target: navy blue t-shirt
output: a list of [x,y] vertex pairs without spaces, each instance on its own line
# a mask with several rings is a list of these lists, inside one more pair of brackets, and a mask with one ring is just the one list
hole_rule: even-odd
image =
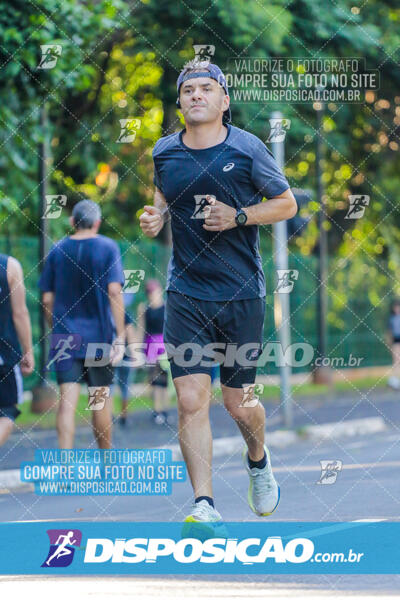
[[209,204],[204,200],[207,194],[214,195],[216,199],[235,208],[246,207],[279,195],[290,187],[272,154],[261,140],[252,134],[228,124],[227,138],[221,143],[207,149],[191,149],[182,142],[182,131],[159,139],[153,149],[154,171],[154,183],[165,196],[171,217],[173,249],[169,264],[166,289],[186,294],[193,297],[206,300],[236,300],[262,297],[266,294],[265,281],[259,249],[259,233],[257,225],[236,227],[226,231],[210,232],[203,228],[205,215],[203,207]]
[[81,335],[82,345],[72,353],[75,358],[84,358],[88,342],[111,343],[114,336],[112,315],[108,295],[108,284],[114,281],[124,285],[124,276],[119,248],[115,241],[101,235],[80,240],[66,237],[56,243],[52,248],[47,258],[38,285],[43,292],[50,291],[55,294],[53,313],[53,334],[67,333]]

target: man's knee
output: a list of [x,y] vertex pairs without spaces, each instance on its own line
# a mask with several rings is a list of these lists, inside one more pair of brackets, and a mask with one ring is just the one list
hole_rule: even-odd
[[241,401],[240,397],[232,400],[232,398],[228,399],[224,399],[224,404],[225,408],[234,420],[242,422],[246,421],[248,416],[245,408],[241,406]]
[[196,383],[185,382],[176,384],[177,394],[178,413],[180,417],[191,417],[196,414],[207,413],[209,405],[209,395],[210,393],[208,389]]

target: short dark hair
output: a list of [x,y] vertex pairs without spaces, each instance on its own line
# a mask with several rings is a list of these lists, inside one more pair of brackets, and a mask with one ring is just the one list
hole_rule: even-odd
[[96,202],[86,199],[84,199],[76,204],[73,209],[72,214],[75,229],[88,229],[92,227],[96,221],[101,220],[101,210],[99,206]]

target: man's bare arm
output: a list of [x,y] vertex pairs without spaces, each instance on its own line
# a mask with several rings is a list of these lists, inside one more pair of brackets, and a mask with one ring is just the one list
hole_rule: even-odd
[[[246,225],[264,225],[274,223],[292,218],[297,212],[297,204],[294,196],[289,187],[285,192],[267,201],[243,208],[247,216],[247,220]],[[230,229],[237,226],[235,221],[236,209],[207,195],[207,200],[210,204],[210,213],[205,219],[203,228],[209,231],[221,231]]]
[[261,225],[270,224],[289,219],[295,216],[298,210],[297,203],[293,194],[289,187],[285,192],[273,198],[255,205],[247,207],[243,209],[247,216],[247,220],[246,225]]
[[31,326],[30,316],[26,304],[26,293],[22,268],[19,262],[12,257],[9,257],[7,268],[7,278],[10,290],[10,299],[12,312],[12,316],[14,324],[21,347],[23,355],[21,366],[22,373],[26,375],[32,372],[34,367]]
[[116,330],[117,337],[124,341],[125,339],[125,309],[123,299],[123,294],[121,293],[122,287],[120,283],[116,282],[112,282],[108,284],[108,294],[110,305],[111,311],[114,319]]
[[42,303],[44,310],[44,315],[47,323],[50,328],[52,328],[53,320],[53,312],[54,300],[55,294],[52,292],[44,292],[42,295]]
[[108,295],[111,311],[114,319],[117,335],[113,342],[113,344],[110,356],[112,366],[117,364],[123,359],[125,348],[125,339],[126,335],[125,326],[125,310],[122,291],[122,285],[118,282],[110,282],[108,285]]

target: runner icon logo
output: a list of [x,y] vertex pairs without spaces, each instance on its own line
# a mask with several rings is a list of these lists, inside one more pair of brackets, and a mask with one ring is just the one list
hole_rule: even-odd
[[140,285],[143,280],[145,276],[145,270],[124,270],[124,276],[125,280],[124,285],[121,291],[123,293],[135,293],[139,291]]
[[320,460],[321,470],[320,478],[317,482],[317,484],[334,484],[336,481],[338,473],[342,470],[342,460]]
[[55,529],[57,530],[46,530],[49,537],[50,545],[49,551],[47,557],[41,566],[42,567],[66,567],[71,564],[75,553],[75,548],[80,546],[82,538],[82,534],[80,530]]
[[110,388],[105,386],[103,387],[93,386],[89,386],[88,389],[89,394],[88,405],[85,410],[101,410],[105,407],[105,403],[108,399],[110,395]]
[[241,407],[245,407],[249,408],[257,406],[259,403],[259,395],[256,394],[262,394],[264,388],[263,384],[257,384],[243,384],[243,397],[241,403],[237,406]]
[[278,118],[269,118],[270,124],[270,133],[266,143],[275,142],[282,142],[285,140],[286,134],[290,127],[291,122],[290,119]]
[[67,195],[45,195],[46,203],[46,208],[44,214],[41,218],[57,219],[61,214],[62,208],[66,206],[67,200]]
[[204,219],[210,216],[211,210],[211,205],[209,201],[207,201],[208,194],[213,200],[216,197],[208,193],[203,195],[194,195],[195,203],[195,208],[193,213],[191,217],[193,219]]
[[57,44],[48,44],[40,46],[42,54],[39,64],[37,68],[40,69],[51,69],[55,67],[58,59],[61,55],[62,51],[62,46]]
[[61,371],[66,371],[71,367],[73,359],[74,352],[80,348],[82,340],[81,336],[77,334],[67,334],[63,333],[61,334],[52,334],[51,338],[48,362],[46,366],[46,370],[50,370],[50,368],[54,363],[56,366],[56,370]]
[[137,132],[140,128],[141,124],[141,119],[131,117],[127,119],[119,119],[120,125],[121,130],[118,139],[115,141],[118,143],[131,143],[135,140]]
[[290,269],[284,270],[278,269],[277,274],[278,280],[276,289],[273,291],[276,293],[290,293],[293,289],[294,283],[298,278],[299,273],[298,270]]
[[370,201],[370,197],[367,195],[349,195],[349,206],[348,211],[344,218],[347,219],[359,219],[364,215],[366,206],[369,206]]
[[[195,53],[195,62],[202,63],[209,63],[214,55],[215,51],[215,46],[207,44],[203,44],[199,45],[192,45]],[[202,65],[203,68],[206,65]]]

